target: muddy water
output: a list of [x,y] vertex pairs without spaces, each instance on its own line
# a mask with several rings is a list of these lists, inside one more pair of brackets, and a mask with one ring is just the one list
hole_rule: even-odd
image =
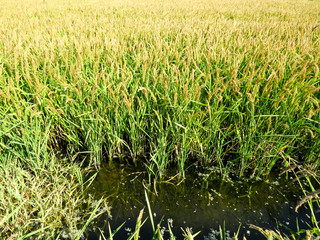
[[[189,173],[187,178],[181,183],[176,179],[156,184],[156,190],[152,187],[148,194],[155,224],[160,223],[165,239],[169,239],[168,226],[169,224],[177,240],[183,238],[181,228],[189,228],[194,232],[202,231],[195,239],[220,239],[219,232],[219,226],[225,225],[226,233],[231,237],[238,231],[240,240],[244,236],[248,239],[265,239],[262,234],[250,227],[251,224],[264,228],[276,230],[278,227],[282,232],[290,233],[290,229],[297,231],[297,221],[301,229],[311,223],[311,215],[307,206],[302,206],[297,214],[294,210],[297,203],[303,194],[294,177],[287,177],[275,175],[266,180],[255,181],[233,180],[223,180],[216,174],[207,174],[201,169],[202,174]],[[89,233],[89,239],[97,239],[101,229],[108,237],[107,222],[109,222],[113,231],[124,222],[124,226],[115,234],[114,239],[126,239],[134,231],[137,218],[141,209],[145,207],[144,219],[149,216],[146,206],[145,190],[147,175],[133,167],[125,167],[119,164],[105,164],[102,168],[92,186],[91,191],[98,198],[107,196],[111,210],[111,216],[104,215],[94,223],[94,228]],[[149,218],[143,226],[140,232],[140,239],[152,239],[152,227]]]

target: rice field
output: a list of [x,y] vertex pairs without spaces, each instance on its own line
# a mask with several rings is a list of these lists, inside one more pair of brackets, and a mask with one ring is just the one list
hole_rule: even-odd
[[[149,174],[149,182],[167,178],[166,169],[174,169],[182,180],[187,170],[196,166],[218,167],[222,175],[234,174],[240,178],[254,178],[267,176],[271,171],[296,166],[315,172],[319,170],[320,162],[320,74],[320,2],[305,0],[282,1],[278,0],[194,0],[159,1],[145,0],[106,1],[98,0],[35,0],[17,1],[0,0],[0,180],[3,184],[0,189],[1,205],[11,208],[0,207],[0,229],[5,239],[13,239],[30,233],[50,226],[52,239],[63,228],[81,230],[87,223],[77,221],[76,210],[80,208],[84,189],[89,185],[84,181],[87,170],[84,166],[98,169],[103,161],[119,161],[144,165]],[[33,191],[47,195],[47,183],[52,187],[51,191],[61,202],[48,205],[35,200],[40,197],[26,192]],[[67,222],[57,215],[62,208],[69,208],[72,214]],[[102,199],[99,205],[88,206],[93,216],[106,201]],[[22,215],[29,218],[30,226],[22,227]],[[42,209],[28,215],[36,205]],[[48,221],[46,217],[59,219],[56,222]],[[42,215],[49,208],[48,216]],[[13,181],[16,187],[10,189]],[[62,191],[61,186],[68,190]]]

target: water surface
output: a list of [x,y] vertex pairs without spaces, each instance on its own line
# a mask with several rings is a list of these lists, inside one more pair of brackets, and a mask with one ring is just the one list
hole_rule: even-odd
[[[189,228],[194,232],[202,231],[196,239],[220,239],[218,229],[224,225],[227,232],[231,237],[238,230],[240,239],[244,236],[248,239],[265,239],[262,234],[249,226],[254,225],[264,228],[275,230],[279,227],[282,232],[290,233],[290,229],[296,231],[297,222],[300,228],[307,227],[307,224],[311,224],[311,214],[307,206],[302,206],[298,212],[294,211],[296,204],[303,195],[302,191],[294,177],[284,175],[280,177],[276,174],[265,180],[239,180],[221,179],[220,175],[214,174],[206,174],[202,169],[199,173],[189,173],[184,181],[180,182],[177,178],[156,184],[156,188],[147,186],[147,174],[137,168],[114,163],[103,165],[90,190],[98,197],[107,197],[111,207],[111,216],[105,215],[95,222],[95,226],[108,233],[107,222],[109,222],[113,231],[125,221],[124,225],[113,239],[125,239],[134,231],[137,218],[141,209],[145,208],[144,213],[144,219],[150,216],[146,207],[145,191],[147,191],[155,224],[160,223],[165,239],[169,239],[168,223],[177,239],[183,239],[181,228]],[[152,228],[149,218],[140,231],[140,239],[152,239]],[[89,239],[96,239],[100,231],[92,230],[89,235]]]

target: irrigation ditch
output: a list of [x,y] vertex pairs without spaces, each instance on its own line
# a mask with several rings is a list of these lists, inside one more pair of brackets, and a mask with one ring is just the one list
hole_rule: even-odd
[[[111,209],[101,215],[92,222],[88,228],[86,234],[87,239],[97,239],[102,235],[107,238],[113,235],[113,239],[129,239],[136,235],[138,217],[142,210],[143,225],[139,226],[138,235],[141,239],[174,239],[186,239],[185,229],[196,235],[194,239],[246,239],[251,240],[267,239],[262,230],[279,231],[284,236],[289,236],[299,239],[305,239],[307,235],[304,230],[314,224],[313,219],[320,214],[320,206],[315,204],[311,210],[308,201],[303,200],[307,192],[320,187],[319,182],[312,178],[306,179],[301,171],[290,171],[295,169],[275,169],[267,178],[239,178],[231,173],[224,178],[218,168],[195,166],[187,172],[184,179],[179,178],[177,174],[173,175],[174,171],[167,170],[169,177],[156,183],[148,183],[148,175],[145,167],[135,165],[118,159],[109,163],[104,163],[88,190],[87,194],[94,195],[96,199],[106,198]],[[158,224],[158,229],[161,234],[160,238],[155,232],[153,224]],[[110,233],[115,231],[114,235]]]

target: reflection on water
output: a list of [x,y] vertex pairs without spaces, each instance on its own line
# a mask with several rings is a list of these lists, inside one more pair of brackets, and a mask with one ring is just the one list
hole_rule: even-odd
[[[309,210],[302,206],[297,214],[293,209],[303,193],[292,177],[288,179],[272,176],[268,180],[252,181],[223,181],[218,177],[190,173],[185,181],[180,183],[174,179],[169,182],[157,183],[156,188],[157,194],[149,192],[148,196],[151,206],[155,223],[161,223],[164,233],[165,239],[170,238],[167,230],[169,223],[177,239],[182,239],[182,228],[190,227],[194,233],[201,231],[196,239],[220,239],[217,229],[224,224],[230,236],[239,230],[240,240],[244,236],[248,239],[266,239],[257,231],[248,226],[253,224],[263,228],[274,229],[278,227],[289,234],[289,229],[296,231],[297,221],[301,229],[311,222]],[[108,234],[107,225],[108,220],[113,231],[124,222],[127,222],[114,237],[114,239],[125,239],[134,231],[137,218],[141,209],[146,206],[144,180],[148,178],[146,174],[136,169],[115,164],[104,164],[90,190],[99,198],[103,196],[108,198],[112,216],[103,216],[94,224]],[[149,219],[143,226],[140,232],[141,239],[152,239],[152,229]],[[96,239],[98,230],[92,230],[89,235],[89,239]],[[147,210],[145,210],[144,218],[148,217]],[[203,181],[204,176],[209,180]]]

